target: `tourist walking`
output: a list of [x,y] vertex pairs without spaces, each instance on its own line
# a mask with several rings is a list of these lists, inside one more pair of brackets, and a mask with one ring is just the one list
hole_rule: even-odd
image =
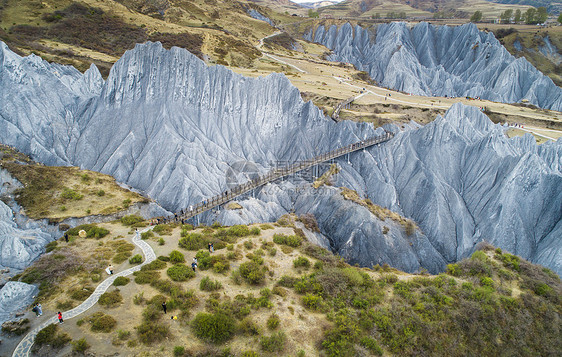
[[63,320],[62,314],[59,310],[58,315],[59,322],[61,325],[64,321]]
[[167,312],[167,307],[166,302],[165,300],[162,304],[162,307],[165,315]]
[[107,269],[108,270],[108,274],[111,275],[113,274],[114,270],[114,269],[113,265],[110,264]]
[[65,232],[64,236],[66,244],[67,243],[69,242],[68,234]]
[[37,304],[35,304],[32,309],[32,310],[36,315],[36,317],[39,317],[38,309]]
[[37,310],[37,312],[38,316],[42,316],[42,307],[40,303],[38,303],[36,304]]
[[197,264],[194,262],[192,262],[191,266],[194,272],[196,271]]

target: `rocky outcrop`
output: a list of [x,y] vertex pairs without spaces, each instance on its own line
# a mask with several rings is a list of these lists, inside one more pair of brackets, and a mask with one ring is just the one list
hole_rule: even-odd
[[261,21],[263,21],[267,23],[273,27],[275,27],[275,23],[272,20],[265,16],[261,14],[261,13],[254,9],[250,9],[249,8],[248,13],[251,17]]
[[0,290],[0,325],[11,318],[15,312],[24,310],[32,303],[34,298],[38,291],[37,286],[26,284],[26,283],[10,281],[5,284]]
[[558,87],[547,77],[535,68],[524,58],[516,58],[510,54],[491,33],[479,31],[474,24],[466,24],[458,27],[436,26],[425,23],[420,23],[414,26],[401,22],[387,23],[367,29],[357,26],[353,27],[348,23],[339,28],[334,25],[327,28],[322,26],[304,35],[307,40],[323,44],[334,52],[328,58],[334,61],[353,63],[358,69],[368,72],[370,76],[382,86],[414,94],[429,96],[463,96],[477,97],[507,103],[519,102],[524,99],[542,108],[562,111],[562,89]]
[[[255,79],[240,76],[221,66],[208,67],[196,57],[181,49],[164,50],[159,43],[147,43],[127,52],[114,66],[107,80],[101,86],[81,84],[91,89],[75,89],[52,72],[58,69],[35,58],[22,58],[10,53],[1,55],[11,61],[0,63],[0,103],[9,103],[0,107],[0,141],[13,145],[49,164],[71,164],[113,175],[119,180],[147,193],[169,210],[184,208],[227,189],[225,174],[229,165],[241,161],[254,162],[259,172],[267,170],[277,161],[295,162],[377,134],[372,126],[345,121],[336,123],[324,117],[321,111],[310,103],[303,102],[298,92],[284,76],[276,74]],[[337,160],[341,169],[334,186],[347,186],[377,204],[415,220],[420,230],[408,237],[402,227],[387,220],[382,221],[357,204],[342,199],[336,188],[321,194],[313,190],[303,193],[298,180],[273,183],[239,201],[243,209],[209,212],[198,219],[210,223],[217,220],[224,224],[273,221],[288,212],[315,213],[322,234],[330,241],[331,248],[351,261],[367,265],[385,262],[408,271],[424,268],[434,272],[471,253],[478,242],[484,240],[562,273],[562,245],[560,241],[562,141],[537,146],[531,136],[510,139],[477,108],[456,104],[445,115],[424,127],[401,132],[397,127],[387,126],[397,134],[391,141],[350,155],[349,162],[345,159]],[[98,83],[91,68],[87,75],[94,78],[87,81],[71,69],[63,67],[75,83]],[[50,94],[56,99],[43,104]],[[26,95],[27,101],[13,98]],[[48,107],[48,112],[35,110]]]

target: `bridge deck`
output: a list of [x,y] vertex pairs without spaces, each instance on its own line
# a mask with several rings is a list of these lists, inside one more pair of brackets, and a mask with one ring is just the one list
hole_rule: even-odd
[[359,150],[388,141],[395,135],[393,133],[387,132],[383,135],[371,138],[316,156],[310,160],[302,161],[296,163],[285,167],[273,169],[266,174],[255,179],[239,185],[192,206],[190,210],[186,210],[181,214],[177,214],[177,219],[188,219],[228,202],[235,198],[263,185],[281,178],[309,168],[322,162],[328,161]]

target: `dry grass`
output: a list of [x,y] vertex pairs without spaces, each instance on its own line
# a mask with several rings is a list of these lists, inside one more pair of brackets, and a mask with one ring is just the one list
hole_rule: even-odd
[[1,145],[2,155],[0,159],[0,166],[6,170],[25,186],[16,190],[16,200],[25,210],[28,216],[35,219],[46,218],[54,222],[70,217],[81,217],[100,214],[105,215],[120,211],[137,202],[146,202],[145,198],[118,185],[113,177],[88,170],[81,170],[76,167],[51,167],[38,164],[33,162],[24,155],[4,145]]
[[350,189],[342,186],[341,191],[342,196],[346,199],[354,202],[366,208],[373,214],[378,218],[383,221],[390,219],[400,224],[405,228],[408,235],[411,235],[417,227],[413,221],[402,216],[397,213],[390,210],[377,205],[373,203],[368,199],[363,199],[358,195],[356,191]]

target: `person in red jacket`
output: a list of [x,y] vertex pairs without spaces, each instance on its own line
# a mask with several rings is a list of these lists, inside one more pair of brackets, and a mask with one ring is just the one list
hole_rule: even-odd
[[58,315],[59,322],[61,325],[64,321],[63,320],[62,314],[59,310]]

